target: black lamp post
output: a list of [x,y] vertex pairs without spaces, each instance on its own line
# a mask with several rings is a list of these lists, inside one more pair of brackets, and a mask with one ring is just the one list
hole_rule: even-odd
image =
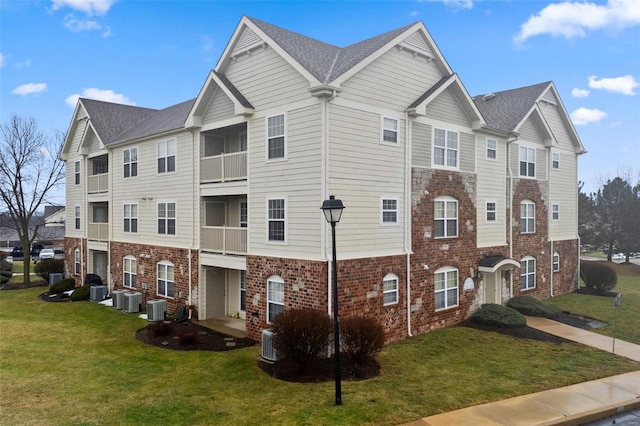
[[344,206],[341,200],[335,198],[332,194],[329,199],[324,201],[321,208],[327,221],[331,225],[332,231],[333,280],[332,286],[333,298],[334,343],[335,377],[335,404],[340,406],[342,402],[341,391],[341,376],[340,353],[340,334],[339,327],[338,304],[337,267],[336,247],[335,226],[339,222]]

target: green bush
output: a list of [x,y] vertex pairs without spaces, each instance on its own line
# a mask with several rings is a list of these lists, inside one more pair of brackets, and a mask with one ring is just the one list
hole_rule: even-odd
[[0,275],[0,285],[2,285],[6,284],[9,280],[11,278],[5,277],[7,276]]
[[13,273],[11,272],[13,271],[8,271],[0,270],[0,276],[7,277],[5,278],[10,279]]
[[3,259],[1,260],[0,261],[0,271],[12,271],[13,267],[12,263],[9,262]]
[[354,368],[356,374],[357,372],[357,367],[363,364],[366,360],[374,358],[383,347],[385,342],[385,336],[383,327],[375,318],[359,316],[352,316],[340,320],[341,342],[341,349],[350,360]]
[[275,333],[273,343],[276,350],[296,366],[298,374],[303,374],[309,365],[321,352],[326,351],[332,329],[332,321],[326,313],[317,310],[307,309],[290,309],[279,314],[272,323],[272,328]]
[[57,282],[51,286],[50,285],[49,292],[51,294],[58,294],[62,293],[66,291],[73,290],[75,287],[75,280],[72,278],[67,278]]
[[60,259],[46,259],[40,261],[35,265],[34,269],[34,273],[45,279],[48,283],[50,274],[57,273],[64,273],[64,260]]
[[473,314],[471,318],[478,323],[502,327],[511,328],[526,327],[526,318],[520,313],[514,309],[503,305],[488,303],[490,304],[483,304],[480,309]]
[[90,285],[86,285],[75,289],[69,298],[73,301],[89,300],[90,298]]
[[552,318],[559,316],[561,314],[561,310],[554,306],[546,305],[543,303],[532,297],[526,296],[515,296],[507,302],[507,306],[516,310],[524,315],[539,317]]
[[583,261],[580,265],[580,275],[586,286],[586,287],[595,289],[596,291],[604,293],[605,292],[613,289],[617,283],[617,275],[614,269],[609,265],[603,262],[595,261]]

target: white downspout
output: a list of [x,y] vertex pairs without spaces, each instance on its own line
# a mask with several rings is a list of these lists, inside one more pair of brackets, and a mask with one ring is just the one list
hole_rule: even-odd
[[[198,231],[200,227],[199,201],[200,201],[198,190],[197,203],[194,200],[196,192],[196,177],[199,181],[200,172],[199,161],[196,163],[196,149],[199,153],[199,142],[196,147],[195,131],[191,130],[192,138],[192,160],[193,168],[196,172],[196,176],[192,176],[192,192],[191,190],[192,198],[192,209],[195,209],[194,214],[197,210],[196,219],[197,227]],[[192,237],[188,249],[188,285],[189,289],[188,292],[188,316],[190,320],[192,316],[192,284],[193,286],[192,277],[192,249],[194,244],[196,228],[193,224],[192,220]]]
[[409,114],[405,110],[405,200],[404,241],[405,242],[406,266],[407,319],[407,332],[409,337],[412,337],[411,316],[411,221],[412,217],[411,212],[411,202],[412,198],[411,187],[411,126],[409,120]]
[[[322,172],[323,174],[323,196],[326,200],[329,196],[329,122],[330,102],[337,97],[337,93],[334,89],[332,96],[328,98],[324,98],[324,102],[321,104],[322,108],[322,116],[324,120],[323,126],[322,147],[322,152],[321,152],[323,164]],[[328,297],[327,310],[328,315],[332,317],[332,302],[333,298],[332,289],[332,279],[333,259],[327,243],[327,228],[323,215],[322,220],[321,234],[324,257],[328,260],[327,279],[327,293]]]
[[554,254],[554,244],[553,240],[550,240],[550,248],[551,260],[550,287],[550,297],[554,297],[554,269],[553,264],[555,255]]
[[577,288],[580,289],[580,275],[581,267],[580,263],[581,259],[580,260],[581,244],[581,238],[578,233],[577,238],[578,242],[577,253]]
[[[511,155],[510,144],[518,138],[514,138],[512,139],[508,139],[506,144],[507,154],[507,166],[509,177],[509,211],[510,209],[509,218],[509,258],[513,260],[513,212],[514,208],[513,203],[513,173],[511,163]],[[513,297],[513,271],[509,275],[509,291],[510,297]]]

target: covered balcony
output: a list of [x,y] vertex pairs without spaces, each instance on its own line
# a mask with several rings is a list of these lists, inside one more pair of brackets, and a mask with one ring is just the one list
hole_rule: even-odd
[[88,230],[88,236],[89,240],[100,241],[107,241],[109,238],[108,207],[108,203],[90,203]]
[[200,179],[201,183],[214,183],[247,180],[247,139],[246,124],[238,125],[206,132],[201,135],[202,153],[200,169]]
[[99,194],[108,193],[109,189],[108,157],[106,154],[101,156],[89,159],[89,167],[90,173],[88,177],[88,194]]
[[201,238],[200,245],[202,251],[220,254],[243,255],[247,254],[247,231],[248,227],[247,214],[247,204],[246,199],[239,197],[208,197],[203,199],[202,204],[204,223],[201,228]]

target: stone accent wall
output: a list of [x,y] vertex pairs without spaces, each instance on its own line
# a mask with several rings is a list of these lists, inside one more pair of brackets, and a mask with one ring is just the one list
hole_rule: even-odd
[[[83,285],[83,278],[87,273],[87,239],[64,237],[64,259],[65,267],[64,276],[67,278],[71,277],[75,279],[75,285],[78,287]],[[81,258],[81,269],[80,274],[75,274],[75,250],[80,248]]]

